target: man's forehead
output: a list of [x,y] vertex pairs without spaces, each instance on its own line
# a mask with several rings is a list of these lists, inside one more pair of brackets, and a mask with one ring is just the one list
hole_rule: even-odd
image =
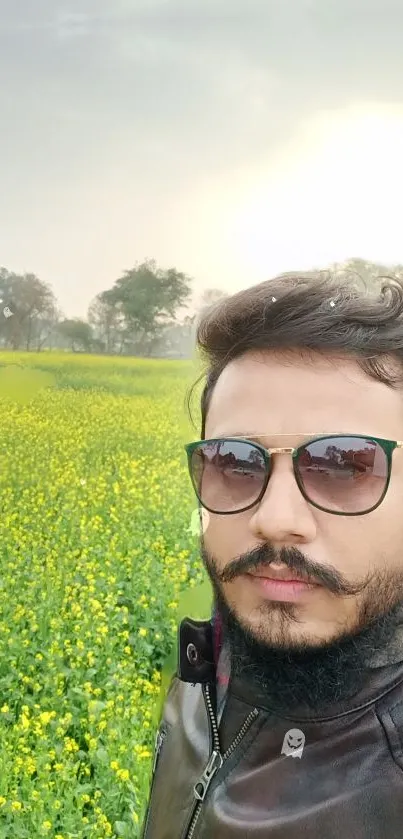
[[260,435],[267,428],[266,434],[275,435],[303,435],[327,433],[359,433],[401,440],[403,424],[403,399],[401,393],[369,377],[354,360],[329,357],[311,357],[305,364],[303,358],[297,356],[295,361],[271,354],[257,356],[251,355],[234,360],[224,370],[213,391],[206,422],[206,436],[237,436],[236,431],[251,436],[253,431]]
[[223,370],[217,382],[216,389],[224,390],[238,384],[242,381],[244,387],[250,382],[262,385],[265,381],[267,388],[285,375],[290,381],[303,378],[305,383],[317,384],[320,379],[322,383],[332,379],[333,384],[338,381],[341,385],[349,381],[352,385],[371,390],[380,384],[364,372],[354,358],[334,353],[324,354],[307,350],[301,351],[290,349],[283,352],[276,350],[253,352],[249,352],[230,361]]

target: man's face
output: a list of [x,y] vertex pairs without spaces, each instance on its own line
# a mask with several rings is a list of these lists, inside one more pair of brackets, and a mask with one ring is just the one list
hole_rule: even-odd
[[[337,516],[317,509],[304,499],[295,480],[290,453],[274,455],[271,476],[264,496],[260,503],[247,511],[230,515],[210,514],[209,526],[202,539],[202,553],[219,593],[242,627],[258,641],[283,648],[325,645],[364,628],[370,621],[403,600],[403,449],[393,453],[391,482],[385,498],[377,509],[363,516]],[[271,447],[299,446],[310,436],[332,433],[360,434],[395,440],[403,438],[403,415],[401,394],[366,376],[354,361],[310,356],[307,362],[300,356],[286,362],[278,353],[247,353],[225,368],[216,385],[206,421],[205,438],[260,433],[262,446]],[[220,580],[240,558],[247,561],[250,553],[252,569],[257,550],[260,562],[275,572],[287,571],[288,562],[284,558],[296,556],[302,575],[312,577],[313,567],[318,571],[318,583],[290,603],[278,602],[244,572],[229,581]]]

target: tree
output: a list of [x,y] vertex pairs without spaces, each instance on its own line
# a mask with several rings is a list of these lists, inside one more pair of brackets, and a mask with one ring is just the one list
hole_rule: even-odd
[[200,301],[199,312],[201,313],[206,311],[206,309],[215,304],[215,303],[228,296],[226,292],[215,288],[207,289],[203,292]]
[[57,321],[58,313],[55,297],[51,289],[34,274],[18,275],[1,267],[0,272],[0,336],[5,344],[11,346],[13,350],[23,348],[30,351],[33,341],[41,341],[41,336],[44,324],[49,323],[53,324]]
[[90,352],[93,347],[93,338],[91,328],[91,326],[83,320],[79,319],[66,319],[58,325],[58,333],[68,340],[71,351],[74,352],[80,351]]
[[369,287],[373,287],[381,278],[392,277],[403,279],[403,265],[398,264],[387,266],[383,264],[371,262],[357,257],[353,257],[341,263],[335,263],[330,266],[332,270],[336,271],[343,276],[353,279],[355,277],[361,280]]
[[172,321],[165,325],[161,336],[159,340],[155,345],[153,349],[153,355],[156,351],[160,356],[166,356],[180,358],[188,358],[191,356],[194,344],[194,327],[196,314],[185,316],[182,322]]
[[36,349],[38,352],[42,350],[46,342],[51,341],[55,338],[58,324],[63,317],[62,313],[56,304],[50,310],[48,314],[45,313],[35,322],[33,339],[35,340]]
[[222,290],[214,288],[207,288],[202,294],[201,301],[202,305],[211,305],[224,297],[228,296],[227,293]]
[[124,317],[120,305],[109,299],[109,292],[99,293],[88,309],[88,321],[93,330],[94,339],[98,341],[103,350],[106,354],[110,354],[116,351],[118,346],[122,344],[121,340],[125,329]]
[[185,307],[191,292],[189,285],[191,279],[174,268],[163,270],[158,268],[154,260],[148,260],[128,271],[116,281],[114,287],[102,295],[104,301],[115,308],[124,318],[124,328],[122,332],[123,346],[131,352],[149,355],[152,349],[161,338],[165,327],[170,319],[175,319],[178,308]]

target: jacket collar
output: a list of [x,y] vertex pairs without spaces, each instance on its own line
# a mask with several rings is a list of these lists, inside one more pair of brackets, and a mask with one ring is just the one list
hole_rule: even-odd
[[214,658],[213,633],[212,621],[201,621],[185,618],[181,623],[179,627],[178,660],[178,676],[182,681],[194,684],[203,684],[215,682],[216,669]]
[[329,705],[321,711],[311,710],[305,706],[298,707],[292,712],[284,712],[270,708],[270,698],[262,692],[251,687],[247,681],[239,678],[230,678],[229,691],[233,696],[253,706],[258,707],[285,719],[305,721],[311,720],[318,722],[329,720],[355,712],[377,702],[385,695],[403,681],[403,661],[399,665],[394,664],[379,668],[368,668],[367,672],[368,676],[363,688],[353,696]]
[[[179,629],[178,660],[178,676],[182,681],[197,684],[215,683],[217,672],[214,651],[213,621],[197,621],[186,617],[181,623]],[[319,721],[343,716],[358,710],[377,701],[396,686],[403,681],[403,661],[394,661],[384,666],[371,666],[367,668],[368,677],[363,688],[351,698],[327,706],[326,711],[319,714],[303,707],[296,709],[292,715],[282,714],[285,719],[314,720]],[[262,691],[251,686],[247,680],[237,677],[230,677],[228,689],[232,695],[252,706],[259,707],[269,712],[278,714],[270,706],[270,698]]]

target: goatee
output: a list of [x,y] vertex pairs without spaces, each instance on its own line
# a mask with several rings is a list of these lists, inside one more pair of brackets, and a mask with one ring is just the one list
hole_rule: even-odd
[[[403,603],[399,602],[387,613],[372,620],[370,624],[354,634],[347,634],[337,640],[319,647],[308,646],[303,651],[277,647],[258,640],[242,625],[223,599],[219,590],[215,586],[216,606],[223,625],[223,635],[229,646],[231,674],[247,681],[250,686],[265,696],[273,710],[293,713],[297,708],[316,712],[325,711],[326,707],[349,699],[359,692],[365,685],[370,675],[371,659],[375,651],[387,648],[402,622]],[[400,655],[403,660],[403,648]]]
[[[275,602],[260,606],[261,621],[252,632],[228,604],[222,592],[222,585],[263,564],[267,567],[278,558],[277,553],[267,544],[234,559],[222,571],[202,540],[202,556],[214,590],[216,607],[223,623],[223,637],[229,650],[231,674],[244,680],[260,694],[265,696],[273,709],[292,712],[297,709],[319,712],[332,705],[348,700],[364,687],[371,675],[371,668],[387,665],[403,660],[403,574],[401,569],[392,571],[385,570],[369,572],[363,580],[353,582],[345,580],[336,569],[314,564],[296,548],[281,550],[279,559],[298,575],[311,576],[336,596],[361,595],[361,603],[354,626],[326,643],[294,642],[290,640],[290,624],[298,621],[295,604]],[[277,627],[275,641],[267,637],[267,622],[275,612]]]

